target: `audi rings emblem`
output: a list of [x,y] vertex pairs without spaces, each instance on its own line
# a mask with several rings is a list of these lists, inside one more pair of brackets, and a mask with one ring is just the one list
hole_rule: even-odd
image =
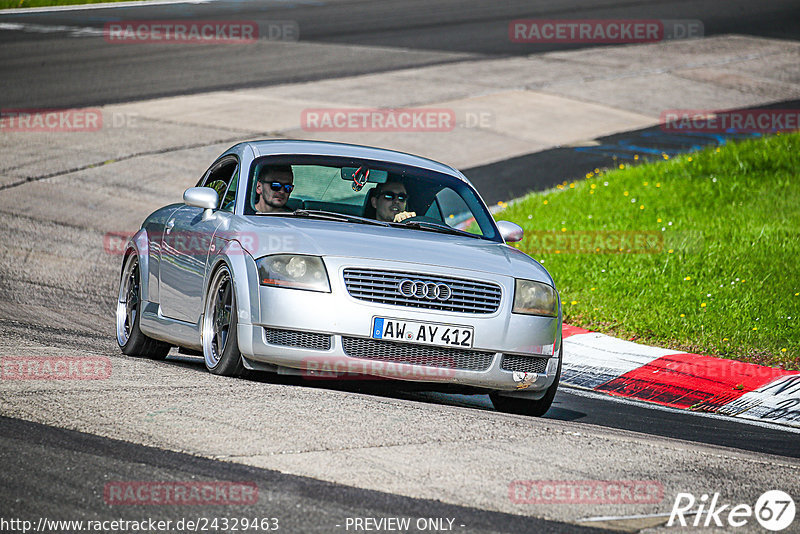
[[416,280],[404,279],[399,282],[398,289],[399,293],[406,297],[414,297],[418,299],[422,299],[446,301],[451,297],[452,291],[449,286],[443,283],[427,282]]

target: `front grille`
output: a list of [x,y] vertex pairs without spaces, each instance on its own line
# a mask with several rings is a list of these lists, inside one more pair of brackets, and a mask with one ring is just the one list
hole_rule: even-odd
[[[498,310],[501,299],[501,287],[496,284],[435,275],[403,272],[348,268],[344,272],[344,279],[349,294],[355,298],[371,302],[418,308],[479,314],[492,313]],[[400,282],[405,279],[422,282],[445,283],[451,288],[451,295],[445,301],[405,296],[400,293],[398,289]]]
[[291,330],[264,328],[267,343],[274,345],[288,346],[308,349],[321,350],[330,350],[331,346],[331,336],[324,334],[303,332]]
[[546,372],[547,365],[549,358],[545,357],[535,357],[516,355],[503,355],[501,363],[501,369],[509,371],[517,371],[542,374]]
[[375,360],[432,367],[478,371],[483,371],[489,368],[495,354],[491,352],[483,352],[422,345],[391,342],[342,336],[344,351],[347,355],[356,358]]

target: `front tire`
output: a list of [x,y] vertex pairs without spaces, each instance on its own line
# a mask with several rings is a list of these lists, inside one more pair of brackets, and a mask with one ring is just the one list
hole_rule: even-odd
[[232,277],[226,265],[216,271],[209,286],[203,318],[202,337],[203,355],[206,368],[213,374],[225,376],[241,376],[244,371],[241,355],[238,346],[237,326],[238,322],[235,294]]
[[170,349],[170,345],[146,336],[140,329],[140,318],[142,306],[141,293],[141,275],[138,258],[135,253],[130,253],[125,260],[121,277],[116,313],[116,331],[118,344],[123,354],[131,356],[142,356],[158,360],[165,359]]
[[490,398],[496,410],[506,413],[539,417],[543,416],[550,408],[554,399],[559,384],[563,359],[563,344],[560,351],[558,366],[556,376],[552,385],[547,389],[545,394],[541,399],[535,400],[516,397],[510,397],[502,396],[496,393],[491,393]]

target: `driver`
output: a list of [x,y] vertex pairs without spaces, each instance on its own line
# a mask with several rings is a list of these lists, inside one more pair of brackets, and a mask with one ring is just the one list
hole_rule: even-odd
[[388,181],[377,185],[371,199],[371,203],[376,211],[376,219],[387,222],[401,222],[409,218],[417,216],[415,212],[406,211],[408,196],[405,186],[399,182]]
[[291,212],[285,206],[293,189],[293,174],[291,165],[274,165],[262,167],[259,173],[256,188],[256,192],[258,200],[255,205],[255,209],[259,212],[265,213],[284,212]]

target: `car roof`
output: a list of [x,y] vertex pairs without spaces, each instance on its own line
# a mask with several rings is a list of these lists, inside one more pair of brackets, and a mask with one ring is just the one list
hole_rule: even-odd
[[429,159],[397,151],[359,145],[333,142],[301,140],[262,140],[242,143],[251,147],[256,157],[275,155],[290,155],[295,154],[349,157],[382,161],[422,168],[449,175],[469,183],[461,172],[445,164]]

